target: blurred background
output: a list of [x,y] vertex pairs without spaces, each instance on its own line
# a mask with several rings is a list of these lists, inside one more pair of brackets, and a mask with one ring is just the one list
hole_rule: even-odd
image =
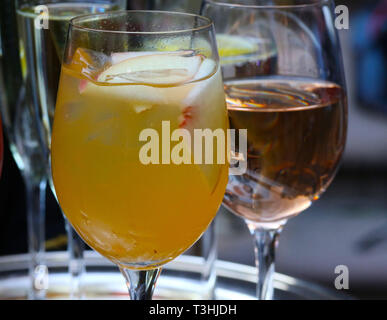
[[[336,1],[336,5],[343,4],[348,6],[350,17],[349,30],[339,30],[343,52],[349,96],[349,132],[345,156],[337,176],[328,190],[317,203],[301,215],[289,221],[281,236],[277,256],[277,271],[289,275],[321,284],[334,290],[335,266],[346,265],[349,269],[349,287],[348,294],[358,298],[387,298],[387,0],[350,1]],[[3,173],[0,182],[0,255],[7,255],[27,252],[25,206],[23,181],[5,140]],[[222,208],[219,213],[218,225],[219,249],[219,258],[226,260],[250,265],[254,265],[252,239],[242,219],[236,217]],[[67,240],[62,217],[54,197],[50,192],[47,196],[46,245],[47,250],[66,250]],[[199,12],[200,0],[190,1],[179,0],[129,1],[128,8],[132,9],[153,8]],[[5,7],[3,1],[0,8],[4,17]]]

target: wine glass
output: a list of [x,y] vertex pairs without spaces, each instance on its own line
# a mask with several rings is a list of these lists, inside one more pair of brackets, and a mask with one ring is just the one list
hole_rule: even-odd
[[[50,150],[51,131],[59,79],[62,58],[68,27],[69,20],[75,16],[124,9],[126,0],[103,0],[99,1],[81,0],[17,0],[16,12],[20,42],[21,65],[24,73],[23,84],[28,90],[29,94],[28,99],[33,107],[34,116],[30,118],[35,120],[39,135],[39,141],[43,149],[48,178],[54,195],[55,191],[52,184],[49,156]],[[84,246],[83,242],[72,229],[70,225],[66,223],[68,243],[70,279],[70,298],[82,298],[82,292],[80,283],[84,269],[83,252]],[[44,239],[44,223],[40,230],[43,235],[37,237]],[[44,245],[40,244],[40,257],[44,252]],[[44,215],[39,220],[44,221]]]
[[26,202],[28,252],[30,256],[29,271],[30,285],[27,296],[31,299],[43,299],[45,295],[45,289],[35,285],[39,270],[43,270],[45,266],[43,253],[45,236],[44,232],[45,210],[46,175],[43,152],[40,146],[40,139],[35,120],[35,114],[31,97],[31,88],[25,84],[25,70],[19,59],[19,52],[18,36],[16,20],[15,1],[6,1],[2,6],[0,22],[1,26],[1,43],[0,84],[1,97],[0,102],[3,124],[13,157],[22,175],[25,186]]
[[279,234],[288,219],[299,214],[320,198],[334,177],[345,147],[347,124],[347,101],[340,45],[334,23],[334,2],[329,0],[259,1],[219,1],[205,0],[200,12],[214,21],[216,29],[231,129],[247,129],[247,155],[241,154],[240,145],[236,144],[236,154],[247,161],[245,174],[230,176],[223,203],[230,211],[244,219],[255,241],[256,264],[258,269],[257,299],[272,299],[275,250]]
[[78,17],[71,20],[63,62],[55,112],[51,146],[52,174],[57,196],[64,213],[79,235],[94,249],[118,265],[127,282],[131,299],[150,299],[162,265],[177,257],[194,243],[209,225],[221,203],[227,183],[228,173],[228,161],[221,161],[221,153],[216,153],[216,162],[191,161],[197,150],[204,151],[190,139],[199,131],[206,129],[220,133],[228,129],[228,119],[213,26],[211,20],[196,15],[157,11],[121,11],[110,13]]

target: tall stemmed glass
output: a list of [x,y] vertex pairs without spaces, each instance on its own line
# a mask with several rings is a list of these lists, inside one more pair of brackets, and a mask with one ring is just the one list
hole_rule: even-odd
[[194,243],[209,225],[222,201],[227,182],[228,166],[225,160],[225,146],[213,155],[213,161],[201,162],[203,149],[191,140],[196,133],[209,130],[223,136],[229,126],[213,26],[209,19],[195,15],[156,11],[122,11],[111,13],[79,17],[71,20],[62,69],[54,120],[51,151],[53,180],[59,202],[69,221],[84,240],[94,249],[118,265],[127,282],[131,299],[150,299],[162,265],[177,257]]
[[257,295],[259,299],[272,299],[275,250],[279,234],[288,219],[307,209],[327,189],[335,174],[345,146],[347,125],[347,107],[345,83],[340,47],[334,23],[334,2],[327,0],[259,1],[235,1],[217,1],[205,0],[202,9],[202,14],[211,18],[215,24],[221,61],[231,128],[247,128],[247,172],[240,176],[230,176],[223,203],[230,211],[243,218],[255,240],[256,264],[258,268]]
[[[44,150],[49,181],[54,194],[56,194],[52,184],[49,155],[52,124],[62,58],[68,27],[69,20],[75,16],[93,13],[97,13],[121,9],[125,7],[126,0],[103,0],[99,1],[81,0],[17,0],[17,16],[20,38],[21,63],[25,74],[23,78],[25,86],[30,88],[30,98],[36,114],[35,118],[40,136],[40,141]],[[82,292],[80,283],[84,269],[84,263],[83,256],[84,244],[66,221],[66,226],[68,238],[69,266],[70,276],[70,298],[82,298]]]
[[31,97],[33,89],[25,84],[25,70],[20,63],[19,56],[18,37],[15,12],[15,1],[8,1],[2,4],[1,13],[1,39],[2,51],[0,68],[1,112],[4,126],[12,153],[18,167],[22,174],[26,189],[27,220],[28,234],[28,251],[30,255],[30,263],[29,267],[30,285],[27,296],[31,299],[44,299],[46,288],[39,286],[37,280],[40,274],[45,271],[44,253],[44,236],[45,210],[46,171],[44,165],[43,151],[40,145],[40,139],[35,120],[35,115]]

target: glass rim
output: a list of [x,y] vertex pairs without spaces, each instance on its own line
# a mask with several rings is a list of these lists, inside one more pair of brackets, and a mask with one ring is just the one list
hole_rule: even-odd
[[307,0],[303,0],[305,1],[305,3],[297,4],[280,4],[274,5],[276,4],[262,5],[246,4],[238,3],[236,0],[235,3],[228,2],[224,2],[221,0],[218,1],[214,0],[204,0],[205,3],[211,4],[224,7],[237,8],[263,9],[300,9],[304,8],[320,6],[326,4],[328,4],[332,2],[332,0],[315,0],[312,2],[307,2]]
[[[153,35],[167,35],[180,34],[199,31],[211,29],[213,26],[213,22],[210,18],[196,14],[189,13],[168,11],[156,10],[119,10],[110,12],[87,14],[74,17],[69,22],[69,27],[83,30],[89,32],[108,33],[112,34]],[[87,27],[77,24],[88,19],[96,18],[101,17],[118,16],[124,14],[137,14],[135,13],[152,14],[159,14],[190,17],[197,18],[206,22],[201,26],[190,28],[184,28],[175,30],[157,31],[136,31],[114,30],[99,29],[95,28]]]

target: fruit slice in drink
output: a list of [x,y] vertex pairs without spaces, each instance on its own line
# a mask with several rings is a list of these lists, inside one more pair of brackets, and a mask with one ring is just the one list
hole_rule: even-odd
[[273,74],[277,67],[277,49],[275,46],[275,42],[269,38],[260,38],[247,36],[226,34],[217,34],[217,41],[224,79],[255,77],[257,75]]
[[229,57],[239,57],[253,54],[258,52],[259,47],[257,41],[251,38],[235,35],[221,34],[217,34],[217,43],[219,50],[219,54],[225,62]]

